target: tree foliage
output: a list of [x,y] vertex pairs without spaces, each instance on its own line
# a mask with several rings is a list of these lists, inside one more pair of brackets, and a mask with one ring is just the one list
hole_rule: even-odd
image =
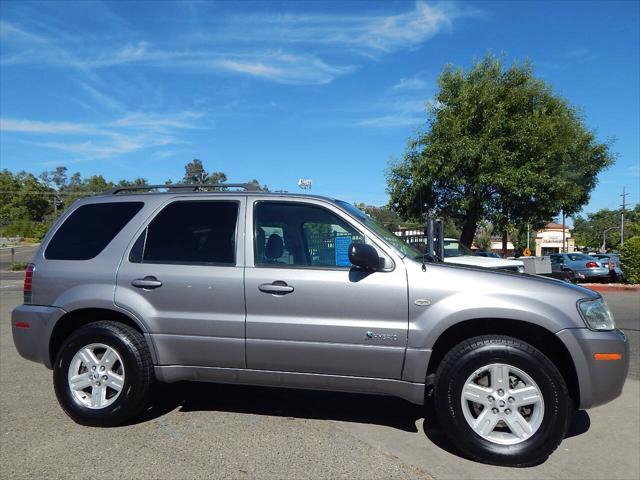
[[402,223],[401,219],[398,214],[387,206],[378,207],[378,206],[367,205],[363,203],[355,203],[354,206],[367,214],[386,228],[392,231],[397,230]]
[[[602,248],[603,240],[606,240],[605,249],[618,249],[620,244],[620,236],[621,210],[602,209],[584,216],[578,215],[574,217],[574,227],[572,232],[577,244],[581,247],[596,248]],[[634,209],[626,212],[625,217],[625,238],[640,235],[640,204],[637,204]]]
[[637,284],[640,283],[640,236],[635,236],[626,241],[621,248],[621,262],[627,283]]
[[[30,173],[23,172],[13,173],[5,169],[0,172],[0,236],[42,237],[52,222],[68,207],[80,197],[99,194],[115,186],[124,187],[149,185],[147,179],[139,177],[132,180],[124,179],[114,183],[106,179],[101,175],[95,175],[83,178],[79,172],[75,172],[69,178],[67,166],[58,166],[54,170],[44,172],[37,177]],[[224,183],[228,180],[225,172],[215,172],[207,173],[201,160],[195,159],[185,165],[185,175],[182,181],[186,183]],[[268,191],[268,187],[254,178],[250,183],[254,184],[258,190]],[[168,184],[174,183],[169,179]]]
[[587,201],[597,181],[597,174],[614,162],[609,143],[599,143],[593,132],[587,128],[580,114],[564,99],[554,94],[550,86],[534,76],[530,63],[505,68],[502,61],[494,56],[488,55],[467,71],[447,66],[438,81],[439,90],[428,108],[428,130],[411,140],[403,160],[392,163],[387,173],[387,180],[391,206],[405,218],[417,219],[423,211],[433,210],[462,224],[461,242],[471,245],[478,223],[482,220],[490,222],[501,232],[510,224],[540,226],[564,209],[567,214],[577,213]]

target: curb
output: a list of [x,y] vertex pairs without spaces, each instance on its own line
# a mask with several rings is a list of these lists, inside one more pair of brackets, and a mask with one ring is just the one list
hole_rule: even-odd
[[636,284],[636,285],[609,284],[579,284],[582,286],[597,292],[640,292],[640,285]]

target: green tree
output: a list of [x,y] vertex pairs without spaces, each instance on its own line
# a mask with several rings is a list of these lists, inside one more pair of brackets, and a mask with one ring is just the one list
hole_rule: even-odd
[[[266,185],[261,185],[259,181],[257,179],[253,179],[253,180],[248,183],[254,185],[255,185],[258,191],[263,191],[268,192],[269,190],[268,186]],[[226,180],[226,175],[225,177],[225,182]]]
[[636,236],[631,238],[622,245],[621,250],[621,261],[622,267],[627,283],[637,284],[640,283],[640,236]]
[[54,171],[44,172],[40,175],[40,179],[47,185],[52,193],[51,197],[54,211],[54,216],[57,212],[58,208],[64,205],[63,197],[64,191],[67,186],[67,167],[63,166],[57,166]]
[[191,184],[195,183],[203,184],[208,183],[210,178],[203,165],[201,160],[195,158],[193,161],[186,164],[184,168],[185,168],[185,174],[182,181],[184,183]]
[[438,81],[439,90],[428,108],[428,129],[411,141],[402,161],[392,163],[386,175],[391,206],[405,218],[417,219],[423,211],[433,209],[443,216],[453,218],[462,225],[461,242],[469,246],[473,240],[479,221],[485,220],[493,224],[505,240],[508,224],[539,226],[563,209],[568,214],[576,213],[587,201],[601,171],[613,162],[609,143],[599,143],[577,110],[564,99],[554,94],[550,86],[534,75],[530,63],[505,68],[501,60],[492,55],[488,55],[467,71],[447,66]]
[[475,244],[479,249],[487,251],[491,250],[492,241],[493,225],[488,223],[484,223],[477,231],[475,238]]
[[117,186],[120,187],[136,187],[145,186],[149,185],[148,182],[145,178],[139,177],[133,180],[129,180],[123,179],[119,181],[118,180]]
[[33,236],[39,225],[51,211],[52,205],[50,199],[51,193],[46,185],[32,174],[25,172],[12,173],[5,169],[0,172],[0,236],[18,236],[29,237]]
[[378,206],[367,205],[363,203],[357,203],[353,205],[367,214],[379,223],[389,230],[393,231],[398,229],[402,222],[401,218],[397,213],[387,206],[378,207]]
[[[602,209],[595,212],[587,214],[586,216],[578,215],[574,217],[574,226],[572,234],[576,240],[576,244],[582,247],[597,248],[602,248],[603,240],[606,240],[605,249],[618,249],[620,245],[620,236],[621,210]],[[625,217],[625,237],[630,238],[631,236],[640,235],[640,204],[637,204],[633,209],[626,212]]]

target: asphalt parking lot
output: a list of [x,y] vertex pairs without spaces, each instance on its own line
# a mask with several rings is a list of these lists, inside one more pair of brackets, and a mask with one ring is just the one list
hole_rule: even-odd
[[77,426],[57,406],[51,382],[51,372],[42,366],[21,359],[14,348],[10,331],[10,312],[21,300],[21,277],[3,275],[0,281],[0,477],[5,478],[64,478],[89,476],[93,478],[367,478],[615,479],[637,479],[640,475],[640,384],[638,380],[638,346],[640,298],[632,294],[606,295],[620,325],[629,336],[633,350],[632,368],[622,396],[610,404],[576,414],[569,435],[554,454],[543,464],[529,469],[502,468],[478,464],[460,457],[453,446],[446,441],[441,427],[421,408],[395,398],[268,388],[188,383],[161,386],[156,389],[154,405],[135,423],[118,428],[100,429]]

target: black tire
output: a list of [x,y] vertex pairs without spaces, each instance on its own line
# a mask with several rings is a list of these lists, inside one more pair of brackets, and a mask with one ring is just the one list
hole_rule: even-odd
[[[557,448],[568,430],[573,411],[572,402],[565,382],[559,371],[543,353],[529,344],[512,337],[495,335],[474,337],[453,347],[441,362],[437,371],[434,395],[435,405],[439,421],[449,438],[462,452],[472,459],[485,463],[507,466],[528,466],[540,464]],[[540,389],[544,403],[544,414],[539,428],[533,435],[519,443],[512,445],[502,445],[489,440],[476,433],[464,417],[461,398],[462,390],[467,379],[479,368],[493,363],[502,363],[518,368],[531,377]]]
[[[151,390],[154,380],[154,374],[151,356],[146,341],[140,332],[124,324],[108,321],[100,321],[83,326],[71,334],[64,342],[57,355],[54,365],[53,380],[55,392],[60,405],[68,416],[81,425],[103,427],[117,426],[136,416],[148,405]],[[124,382],[120,393],[113,403],[103,408],[97,409],[88,408],[76,400],[68,384],[69,369],[73,358],[80,349],[94,343],[104,344],[115,350],[120,356],[125,371]]]
[[563,270],[563,271],[566,277],[565,277],[567,282],[577,284],[578,282],[573,271],[569,269],[568,269]]

